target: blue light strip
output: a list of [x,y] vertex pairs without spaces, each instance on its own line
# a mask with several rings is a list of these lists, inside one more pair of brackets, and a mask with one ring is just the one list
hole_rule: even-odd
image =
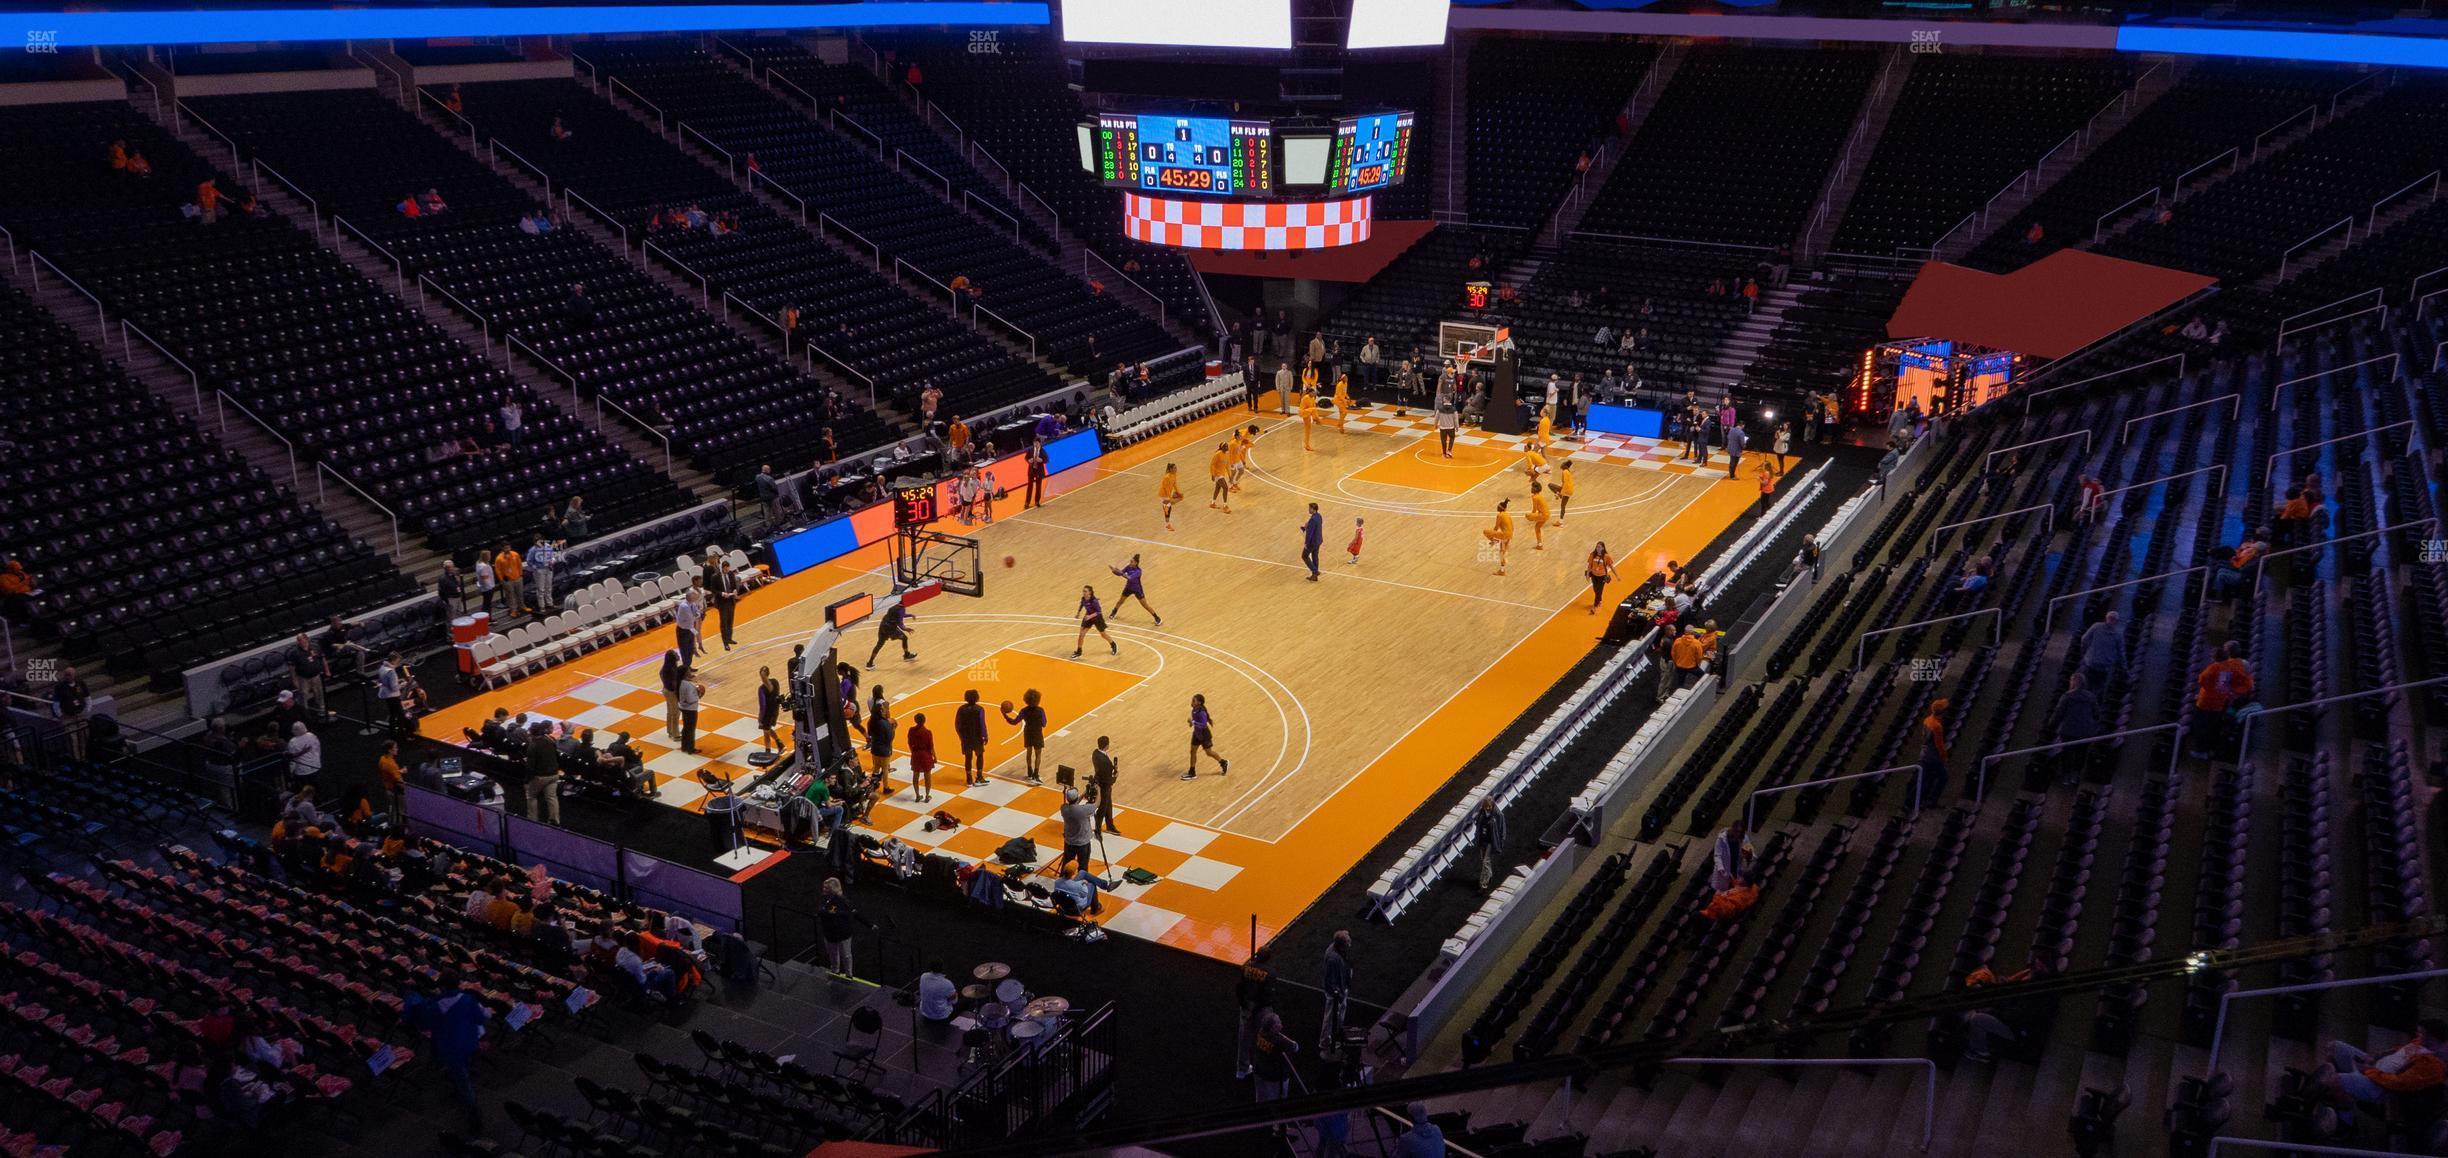
[[984,3],[977,0],[883,0],[859,4],[733,4],[587,7],[376,9],[238,9],[214,11],[0,12],[0,48],[49,42],[61,47],[155,45],[265,41],[322,41],[691,32],[776,28],[861,28],[940,25],[979,26],[1048,26],[1050,6],[1041,0]]
[[2280,59],[2448,69],[2448,40],[2336,32],[2300,32],[2196,27],[2137,26],[2118,29],[2118,50],[2266,59]]

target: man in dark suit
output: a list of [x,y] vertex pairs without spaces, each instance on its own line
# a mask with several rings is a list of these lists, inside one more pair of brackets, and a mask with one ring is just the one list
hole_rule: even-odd
[[1308,581],[1316,582],[1320,579],[1319,562],[1323,538],[1323,524],[1319,504],[1313,502],[1308,505],[1308,516],[1302,526],[1303,546],[1301,557],[1309,572]]
[[733,634],[734,616],[737,604],[745,592],[745,582],[729,559],[722,559],[714,580],[709,584],[717,614],[721,639],[725,650],[731,650],[735,643]]
[[1113,807],[1114,788],[1118,777],[1118,761],[1109,751],[1110,737],[1099,736],[1092,757],[1091,781],[1096,789],[1097,801],[1093,824],[1102,831],[1115,835],[1122,835],[1114,821]]

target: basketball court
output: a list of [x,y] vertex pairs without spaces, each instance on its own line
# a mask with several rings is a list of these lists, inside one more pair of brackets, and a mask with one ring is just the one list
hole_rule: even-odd
[[[1613,437],[1564,442],[1577,486],[1565,521],[1535,550],[1519,437],[1465,431],[1447,460],[1426,417],[1377,407],[1357,411],[1343,432],[1322,423],[1304,451],[1299,419],[1234,409],[1120,450],[1052,479],[1049,503],[1023,512],[1016,494],[982,527],[941,520],[936,529],[980,540],[985,594],[925,601],[910,616],[914,661],[889,644],[863,679],[886,690],[904,734],[922,712],[940,753],[932,804],[915,802],[903,771],[870,826],[914,845],[979,860],[1016,835],[1035,840],[1047,865],[1059,856],[1057,764],[1087,771],[1097,735],[1111,735],[1121,771],[1115,797],[1122,836],[1107,836],[1096,860],[1157,873],[1155,884],[1123,886],[1107,898],[1106,929],[1232,960],[1247,952],[1253,917],[1261,939],[1287,924],[1595,645],[1605,617],[1592,615],[1582,560],[1603,539],[1619,562],[1618,594],[1671,558],[1689,558],[1757,501],[1756,480],[1725,481],[1722,456],[1705,469],[1677,460],[1675,444]],[[821,627],[828,602],[889,587],[888,543],[771,583],[741,603],[735,650],[722,651],[709,616],[698,754],[681,753],[665,737],[656,668],[673,635],[661,628],[435,714],[426,734],[452,737],[501,707],[632,733],[662,789],[661,805],[695,809],[704,795],[692,773],[748,777],[759,667],[781,674],[792,649]],[[1263,430],[1231,514],[1208,509],[1207,458],[1233,428],[1255,421]],[[963,790],[951,713],[970,688],[989,706],[991,783]],[[1049,715],[1044,787],[1024,782],[1017,734],[992,709],[1035,688]],[[1205,695],[1229,776],[1205,759],[1187,782],[1191,695]],[[1508,574],[1500,576],[1482,536],[1499,499],[1513,499],[1516,533]],[[1102,600],[1118,654],[1091,633],[1075,659],[1076,607],[1084,584]],[[1326,522],[1321,582],[1307,582],[1299,529],[1313,501]],[[1117,568],[1138,553],[1160,628],[1137,602],[1119,605]],[[1155,495],[1165,464],[1178,465],[1185,497],[1166,531]],[[876,633],[861,623],[840,642],[841,659],[864,662]],[[924,816],[942,809],[964,822],[954,832],[925,832]],[[1366,521],[1360,562],[1346,561],[1356,519]]]

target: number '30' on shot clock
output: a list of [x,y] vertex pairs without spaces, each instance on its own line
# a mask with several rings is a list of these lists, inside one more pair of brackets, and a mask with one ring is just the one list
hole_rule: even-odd
[[901,528],[920,527],[932,521],[938,516],[937,488],[932,484],[897,486],[893,492],[896,526]]

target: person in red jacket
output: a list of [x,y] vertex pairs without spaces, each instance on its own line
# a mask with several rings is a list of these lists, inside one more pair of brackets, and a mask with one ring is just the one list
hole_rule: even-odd
[[2448,1048],[2448,1020],[2427,1017],[2419,1021],[2415,1036],[2389,1052],[2375,1056],[2345,1041],[2330,1041],[2319,1053],[2326,1060],[2311,1073],[2315,1085],[2328,1099],[2335,1112],[2351,1113],[2358,1103],[2372,1105],[2383,1103],[2390,1094],[2410,1094],[2436,1089],[2448,1083],[2448,1065],[2444,1065],[2440,1053]]
[[933,735],[927,727],[925,713],[913,715],[912,724],[904,738],[912,777],[912,790],[916,800],[922,803],[931,802],[931,772],[936,763],[936,754]]
[[2205,666],[2197,676],[2197,690],[2189,730],[2193,737],[2190,750],[2196,758],[2209,759],[2225,751],[2229,738],[2230,708],[2250,700],[2255,689],[2255,680],[2249,665],[2242,657],[2242,645],[2232,640],[2223,646],[2217,659]]

